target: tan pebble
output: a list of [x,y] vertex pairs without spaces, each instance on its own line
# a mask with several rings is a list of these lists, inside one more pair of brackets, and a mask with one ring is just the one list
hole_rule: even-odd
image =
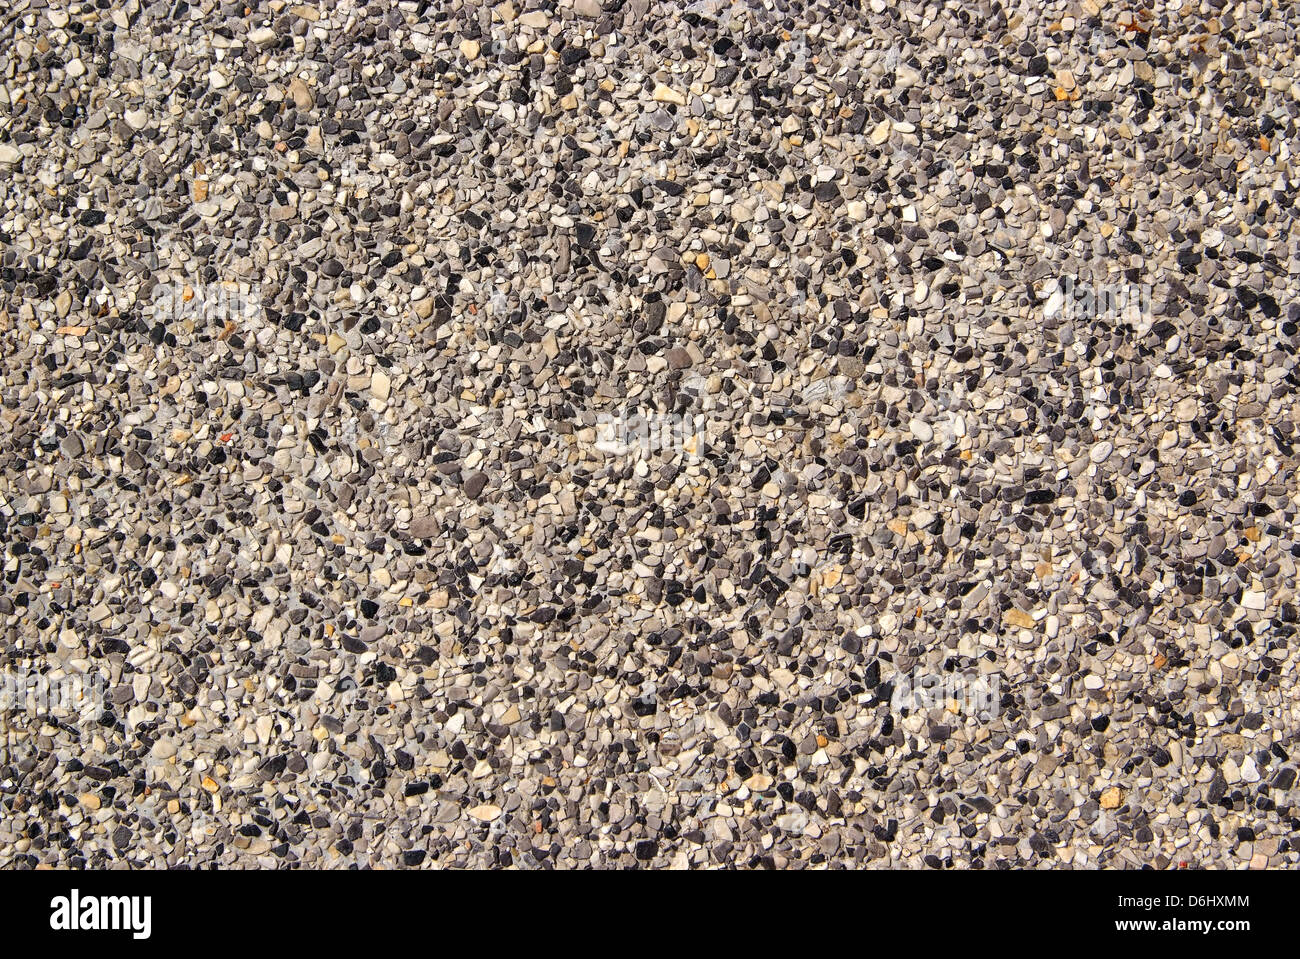
[[1034,628],[1035,622],[1032,616],[1028,613],[1014,607],[1006,611],[1004,617],[1005,621],[1011,625],[1023,628],[1030,629]]
[[653,99],[658,102],[670,103],[682,106],[686,106],[686,101],[685,96],[666,85],[661,83],[654,88],[652,95]]
[[288,92],[298,109],[304,110],[311,109],[314,105],[314,99],[307,85],[302,79],[296,77],[289,83]]

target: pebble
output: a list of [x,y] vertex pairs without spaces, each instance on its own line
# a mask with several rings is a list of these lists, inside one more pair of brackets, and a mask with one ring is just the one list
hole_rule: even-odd
[[298,110],[311,110],[314,106],[314,98],[307,84],[301,78],[295,77],[289,82],[288,92]]
[[669,103],[681,106],[685,106],[687,102],[685,96],[668,86],[661,83],[654,88],[652,96],[656,102]]
[[490,822],[500,817],[503,811],[499,806],[492,804],[480,804],[468,810],[470,816],[477,820],[484,822]]

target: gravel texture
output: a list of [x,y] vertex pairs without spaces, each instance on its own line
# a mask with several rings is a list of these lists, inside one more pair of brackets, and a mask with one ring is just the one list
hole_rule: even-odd
[[9,675],[102,683],[75,708],[8,708],[0,716],[0,865],[503,867],[1260,867],[1297,865],[1297,319],[1297,8],[1289,3],[1171,0],[1150,10],[1122,2],[627,2],[47,3],[18,0],[0,14],[0,541],[0,663]]

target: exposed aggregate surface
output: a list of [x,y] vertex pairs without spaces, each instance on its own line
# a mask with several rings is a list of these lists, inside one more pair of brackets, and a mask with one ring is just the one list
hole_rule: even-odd
[[[0,666],[12,673],[103,677],[104,701],[79,714],[10,709],[0,715],[0,865],[927,867],[1291,867],[1297,864],[1297,326],[1297,7],[1267,2],[829,2],[215,3],[17,3],[0,15],[0,540]],[[602,418],[635,411],[705,424],[700,434],[631,453],[600,443]],[[932,675],[994,685],[994,703],[900,702],[899,686]],[[1149,289],[1136,310],[1080,310],[1069,289]]]

